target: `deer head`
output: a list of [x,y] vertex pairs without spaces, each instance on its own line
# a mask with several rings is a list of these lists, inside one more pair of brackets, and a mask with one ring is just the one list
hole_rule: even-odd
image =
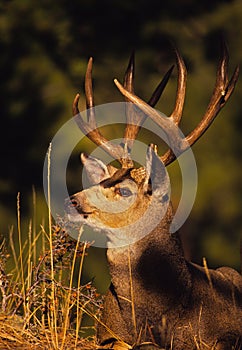
[[[235,271],[226,267],[215,271],[197,266],[185,260],[178,232],[169,232],[173,216],[170,200],[170,185],[166,167],[198,140],[211,124],[232,93],[238,78],[239,68],[236,68],[230,80],[228,78],[228,54],[225,46],[218,68],[215,86],[207,109],[199,124],[186,137],[179,133],[179,124],[182,116],[186,89],[186,67],[180,55],[176,50],[176,62],[178,73],[177,95],[173,112],[165,119],[154,108],[162,93],[170,77],[173,67],[167,72],[147,103],[134,94],[134,58],[132,54],[122,85],[115,79],[115,83],[127,102],[126,115],[127,123],[122,143],[118,144],[108,141],[100,132],[96,123],[92,84],[92,58],[88,63],[85,82],[86,101],[88,112],[86,121],[84,121],[78,108],[79,94],[74,98],[73,113],[80,128],[96,145],[100,146],[110,155],[120,163],[121,168],[117,169],[110,165],[105,165],[101,160],[82,154],[81,158],[92,186],[70,197],[66,204],[69,220],[88,225],[95,230],[106,233],[108,241],[108,248],[107,255],[111,277],[111,286],[106,298],[101,322],[98,331],[98,338],[101,344],[108,344],[109,348],[121,341],[123,348],[131,348],[127,343],[131,344],[152,341],[167,349],[186,350],[210,348],[224,350],[236,347],[242,334],[242,307],[241,303],[242,291],[242,277]],[[159,156],[155,144],[148,145],[145,167],[135,168],[131,156],[131,150],[135,139],[146,118],[151,118],[164,132],[169,148],[164,155]]]
[[[122,143],[118,145],[107,140],[98,130],[95,115],[94,101],[92,87],[92,57],[88,63],[85,82],[87,113],[88,122],[84,121],[78,108],[79,94],[75,97],[73,104],[73,115],[77,117],[76,122],[83,132],[93,141],[121,164],[121,169],[117,169],[112,166],[106,165],[100,160],[82,154],[81,158],[92,185],[91,189],[87,189],[72,196],[67,203],[67,209],[70,220],[79,222],[90,226],[97,230],[107,232],[109,240],[115,240],[120,236],[127,236],[129,232],[139,228],[139,237],[141,238],[147,230],[147,218],[156,217],[159,211],[158,222],[165,216],[169,202],[169,180],[165,168],[169,164],[196,142],[211,124],[232,93],[238,77],[238,66],[229,82],[227,73],[228,59],[228,54],[225,47],[218,69],[215,87],[208,107],[201,121],[193,131],[185,137],[180,135],[179,124],[182,116],[186,86],[186,70],[184,61],[176,50],[176,57],[178,76],[177,96],[174,109],[169,118],[163,117],[153,108],[159,99],[170,77],[173,65],[168,71],[151,96],[150,100],[146,103],[134,94],[134,55],[131,56],[128,67],[125,74],[123,87],[115,78],[115,83],[127,102],[132,102],[126,104],[126,115],[127,123]],[[135,170],[131,156],[131,152],[134,141],[147,116],[151,119],[164,131],[168,145],[171,147],[164,155],[159,157],[157,153],[157,147],[152,145],[147,148],[146,166]],[[132,234],[129,241],[123,243],[131,243],[138,238]],[[143,217],[142,224],[137,219]],[[155,221],[149,220],[149,224]]]
[[118,170],[113,174],[114,169],[105,165],[101,160],[81,154],[81,158],[89,178],[93,185],[91,188],[82,191],[70,197],[71,203],[68,203],[68,212],[69,220],[74,221],[90,226],[95,230],[104,232],[107,236],[108,242],[108,246],[122,246],[133,243],[141,238],[157,225],[165,215],[169,205],[170,193],[170,182],[164,165],[157,155],[157,151],[155,145],[150,145],[147,152],[146,167],[137,169],[131,168],[122,168]]

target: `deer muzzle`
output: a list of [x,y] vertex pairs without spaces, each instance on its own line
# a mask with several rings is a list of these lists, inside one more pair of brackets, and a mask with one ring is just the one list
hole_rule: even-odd
[[65,210],[68,215],[69,219],[72,221],[81,221],[84,219],[88,219],[89,215],[92,214],[93,211],[86,201],[82,197],[78,199],[76,194],[65,200]]

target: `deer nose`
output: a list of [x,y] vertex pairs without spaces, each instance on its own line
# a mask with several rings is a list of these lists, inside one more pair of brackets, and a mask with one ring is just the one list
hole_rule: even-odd
[[78,200],[74,197],[70,197],[70,205],[74,207],[77,207],[79,203],[78,204]]
[[77,208],[79,205],[78,200],[73,196],[70,197],[65,200],[65,209],[67,212],[72,208]]

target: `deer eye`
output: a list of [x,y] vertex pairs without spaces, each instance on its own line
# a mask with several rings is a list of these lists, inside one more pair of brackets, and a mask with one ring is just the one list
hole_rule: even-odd
[[119,195],[121,195],[123,197],[128,197],[132,195],[133,194],[130,190],[129,188],[125,187],[121,188],[118,188],[118,191],[117,191]]

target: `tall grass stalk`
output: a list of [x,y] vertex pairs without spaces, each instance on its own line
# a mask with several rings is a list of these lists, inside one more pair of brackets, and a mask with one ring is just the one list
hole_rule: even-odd
[[51,299],[52,303],[51,312],[51,321],[50,319],[51,327],[51,333],[53,344],[54,344],[56,349],[58,349],[58,343],[57,322],[57,318],[56,301],[55,303],[56,297],[55,288],[54,273],[54,269],[53,248],[52,225],[51,206],[51,154],[52,144],[50,143],[47,155],[48,162],[47,179],[47,189],[48,217],[49,239],[50,254],[51,272]]
[[[42,229],[41,233],[42,245],[42,253],[44,256],[45,249],[46,251],[45,243],[46,243],[44,231],[44,223],[43,221],[41,227]],[[44,280],[41,286],[41,294],[45,296],[46,286],[45,280]],[[45,328],[45,316],[43,312],[41,316],[42,329],[44,330]],[[45,306],[45,301],[43,297],[42,299],[42,307],[44,310]]]
[[69,317],[70,305],[72,290],[74,273],[76,261],[77,251],[80,241],[81,233],[80,231],[78,237],[76,244],[76,247],[74,253],[70,274],[69,290],[67,296],[65,304],[65,315],[63,333],[62,342],[60,350],[63,350],[65,346],[65,344],[66,336],[69,325]]
[[[33,224],[32,225],[33,235],[33,239],[34,243],[36,240],[36,236],[37,218],[36,209],[37,211],[36,193],[35,188],[36,187],[32,186],[32,197],[33,207],[32,220]],[[33,246],[33,265],[35,266],[37,262],[37,253],[36,249],[37,245],[35,243]]]
[[128,255],[128,260],[129,274],[130,288],[131,306],[132,314],[132,318],[134,329],[134,331],[137,338],[137,329],[136,320],[135,305],[134,294],[133,283],[132,272],[131,263],[130,252],[130,248],[129,246]]
[[[20,193],[18,193],[17,196],[17,224],[18,236],[19,252],[20,268],[19,273],[20,271],[20,276],[22,288],[23,302],[24,314],[26,314],[26,304],[25,285],[24,271],[23,260],[23,249],[22,244],[21,225],[21,221],[20,202]],[[18,270],[18,263],[16,266]]]
[[[84,259],[87,247],[87,243],[85,241],[84,243],[83,250],[80,262],[79,270],[78,275],[77,295],[77,309],[76,322],[76,326],[75,343],[75,347],[76,347],[79,335],[80,325],[81,327],[82,313],[83,315],[82,311],[80,314],[81,309],[80,306],[80,296],[81,280],[83,268]],[[83,233],[81,232],[80,232],[78,238]]]
[[[32,241],[32,221],[30,220],[28,232],[28,246],[27,265],[27,287],[26,285],[27,291],[31,289],[30,288],[32,284],[32,246],[33,248]],[[25,320],[29,320],[29,318],[31,311],[29,307],[29,303],[27,299],[26,302],[26,311]]]

